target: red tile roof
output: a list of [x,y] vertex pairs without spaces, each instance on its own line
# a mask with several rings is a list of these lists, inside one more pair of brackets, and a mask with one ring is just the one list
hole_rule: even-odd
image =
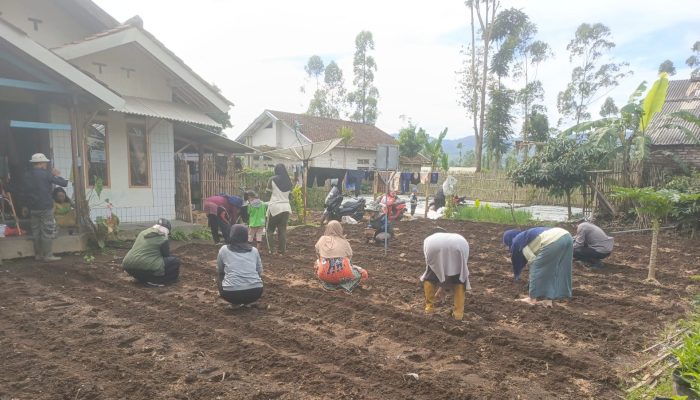
[[269,110],[265,110],[280,120],[293,129],[297,120],[301,125],[300,132],[313,142],[328,140],[334,139],[338,137],[338,130],[342,127],[346,126],[352,129],[353,133],[353,139],[348,143],[348,148],[376,150],[378,144],[397,144],[396,140],[388,134],[375,126],[356,122],[319,117],[302,114],[298,114]]

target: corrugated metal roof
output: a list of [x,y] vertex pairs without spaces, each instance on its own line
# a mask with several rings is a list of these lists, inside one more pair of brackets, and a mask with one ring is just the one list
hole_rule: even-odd
[[184,104],[178,103],[133,97],[124,96],[125,103],[123,107],[113,110],[119,112],[150,117],[161,118],[167,120],[195,124],[217,128],[221,129],[221,125],[202,112],[192,108]]
[[[654,116],[648,128],[647,133],[653,145],[697,145],[700,140],[700,127],[696,125],[678,118],[671,117],[670,114],[680,111],[687,111],[697,116],[700,116],[700,82],[695,81],[693,82],[687,79],[670,81],[666,101],[661,111]],[[694,140],[686,135],[682,130],[668,125],[678,125],[690,131],[698,140]]]

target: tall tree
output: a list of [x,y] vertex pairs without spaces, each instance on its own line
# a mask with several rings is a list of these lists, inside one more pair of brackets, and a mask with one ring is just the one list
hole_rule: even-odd
[[600,109],[600,115],[604,118],[615,116],[619,113],[619,110],[614,101],[611,97],[607,97]]
[[316,55],[312,55],[309,59],[305,67],[304,68],[307,74],[310,78],[314,78],[316,82],[316,90],[318,91],[320,88],[319,78],[324,71],[324,63],[320,56]]
[[538,152],[543,148],[544,144],[549,140],[550,134],[549,120],[543,108],[534,107],[526,119],[525,123],[529,125],[523,130],[528,132],[528,139],[536,142],[536,148]]
[[564,91],[558,93],[557,106],[562,117],[573,119],[577,125],[582,121],[590,119],[591,115],[588,111],[588,106],[597,100],[603,90],[614,88],[619,84],[619,80],[627,75],[627,63],[603,62],[602,56],[614,47],[615,43],[610,40],[611,34],[609,27],[599,23],[593,24],[583,23],[577,28],[574,38],[567,44],[567,49],[570,53],[570,62],[580,63],[572,71],[571,80]]
[[355,39],[356,49],[353,62],[354,80],[355,90],[348,95],[348,101],[355,109],[350,118],[354,121],[374,125],[378,115],[377,105],[379,94],[377,88],[373,85],[374,79],[374,73],[377,69],[374,58],[368,53],[375,48],[372,32],[367,31],[361,31]]
[[691,74],[696,74],[700,73],[700,41],[696,41],[691,48],[691,51],[694,53],[686,60],[686,64],[691,68],[694,68]]
[[407,157],[414,157],[420,153],[423,149],[428,140],[428,136],[425,130],[416,126],[413,123],[409,122],[409,126],[401,129],[398,136],[399,150],[401,155]]
[[[447,133],[448,129],[446,128],[439,134],[437,139],[431,139],[430,137],[426,137],[426,141],[422,151],[423,155],[430,160],[431,165],[430,170],[431,173],[437,169],[447,170],[449,169],[448,158],[447,154],[443,151],[442,143]],[[427,204],[428,193],[426,193],[426,205],[424,213],[424,217],[427,217],[427,213],[428,209]]]
[[658,73],[660,73],[664,72],[669,74],[670,76],[674,76],[676,73],[676,69],[672,61],[667,59],[660,64],[658,69]]
[[463,148],[463,144],[464,143],[460,142],[458,144],[457,142],[456,148],[458,149],[459,153],[459,161],[460,162],[457,164],[461,166],[463,161],[463,151],[462,153]]
[[346,90],[344,86],[344,79],[342,71],[335,61],[331,61],[325,68],[324,81],[324,89],[326,97],[327,113],[326,117],[335,119],[339,119],[346,109]]
[[[512,124],[514,118],[511,114],[511,108],[514,103],[514,93],[502,85],[499,87],[492,87],[490,93],[491,102],[488,107],[488,111],[486,115],[485,143],[487,151],[487,156],[489,160],[493,159],[494,163],[493,167],[500,168],[501,164],[502,155],[508,151],[513,133]],[[492,167],[490,161],[488,167]]]

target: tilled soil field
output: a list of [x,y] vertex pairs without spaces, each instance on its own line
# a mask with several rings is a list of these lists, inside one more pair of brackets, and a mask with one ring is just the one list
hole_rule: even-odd
[[355,252],[354,261],[370,272],[368,285],[349,294],[324,291],[313,277],[313,246],[322,228],[299,228],[292,231],[287,256],[263,256],[265,292],[258,308],[234,308],[218,298],[214,277],[217,246],[187,242],[173,252],[183,259],[180,283],[167,288],[147,288],[137,285],[119,267],[124,250],[98,257],[90,264],[77,255],[49,265],[25,261],[6,263],[0,270],[0,399],[305,399],[619,399],[624,371],[639,362],[640,349],[653,342],[665,325],[683,316],[695,288],[688,276],[700,273],[700,251],[695,243],[668,236],[660,239],[659,287],[644,283],[650,236],[618,236],[616,250],[603,271],[593,271],[574,265],[574,297],[549,309],[513,301],[526,293],[526,283],[512,283],[508,253],[500,243],[503,226],[488,224],[441,222],[442,226],[464,235],[471,245],[470,270],[473,289],[468,295],[464,322],[449,319],[451,297],[438,315],[422,315],[423,297],[418,278],[423,271],[422,240],[435,222],[414,221],[398,223],[399,234],[385,258],[382,248],[362,243],[362,226],[345,226]]

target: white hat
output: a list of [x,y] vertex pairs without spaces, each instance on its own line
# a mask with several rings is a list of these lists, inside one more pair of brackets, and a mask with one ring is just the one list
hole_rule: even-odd
[[50,162],[50,161],[44,154],[40,153],[35,153],[37,154],[33,154],[30,161],[32,163],[37,163]]

